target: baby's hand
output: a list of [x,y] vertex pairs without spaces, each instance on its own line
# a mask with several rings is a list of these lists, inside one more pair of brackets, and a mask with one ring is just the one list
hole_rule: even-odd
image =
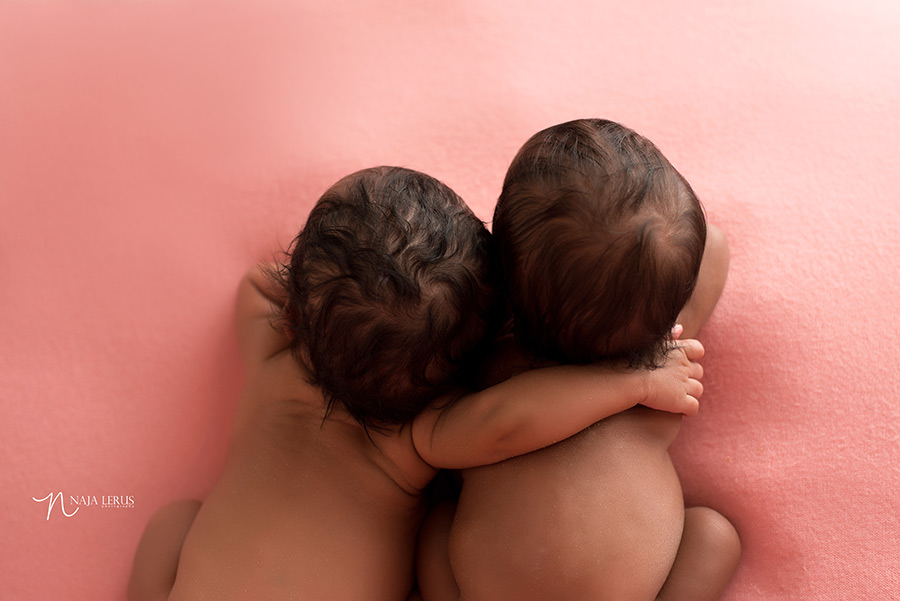
[[704,348],[698,340],[689,339],[678,342],[677,346],[668,352],[665,363],[662,367],[646,372],[646,397],[642,404],[653,409],[692,416],[699,411],[699,398],[704,391],[700,380],[703,374],[703,367],[696,361],[704,355]]

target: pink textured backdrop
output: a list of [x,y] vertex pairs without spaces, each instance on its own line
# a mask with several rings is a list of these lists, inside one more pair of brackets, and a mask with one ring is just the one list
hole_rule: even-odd
[[[713,220],[727,232],[732,246],[732,273],[722,300],[703,336],[708,352],[704,410],[684,428],[673,452],[690,501],[712,504],[731,517],[744,538],[745,558],[725,599],[740,601],[894,599],[900,589],[900,239],[900,10],[894,2],[667,2],[495,2],[491,0],[366,2],[262,0],[258,2],[9,0],[0,4],[0,527],[0,597],[7,599],[121,599],[135,543],[151,511],[171,499],[204,495],[221,466],[240,378],[231,323],[235,287],[244,269],[290,240],[316,197],[341,174],[376,164],[399,164],[432,173],[455,189],[488,220],[505,168],[519,145],[539,128],[572,118],[597,115],[621,121],[653,139],[693,184]],[[56,491],[68,496],[132,496],[133,508],[82,507],[71,519],[32,500]]]

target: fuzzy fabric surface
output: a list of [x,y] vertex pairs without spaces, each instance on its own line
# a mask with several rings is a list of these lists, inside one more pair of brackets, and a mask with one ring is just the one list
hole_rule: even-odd
[[245,269],[289,244],[317,197],[339,177],[363,167],[390,163],[422,170],[446,182],[488,221],[507,165],[520,145],[538,129],[577,117],[605,117],[626,124],[653,140],[691,183],[732,246],[731,274],[720,303],[703,332],[706,392],[699,415],[687,421],[672,452],[689,503],[711,505],[730,517],[742,536],[744,555],[726,601],[889,599],[900,592],[900,367],[894,346],[900,338],[900,10],[896,2],[781,0],[746,2],[496,2],[492,0],[363,2],[313,0],[88,2],[14,0],[0,4],[0,528],[0,597],[7,599],[122,599],[137,539],[153,510],[174,499],[205,496],[223,464],[230,424],[242,380],[232,324],[236,286]]

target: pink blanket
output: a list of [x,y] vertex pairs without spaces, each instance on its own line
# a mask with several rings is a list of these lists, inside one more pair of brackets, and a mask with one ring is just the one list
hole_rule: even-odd
[[707,390],[700,415],[688,421],[673,451],[689,502],[713,505],[732,519],[743,537],[745,556],[725,599],[734,601],[888,599],[900,594],[900,289],[900,12],[893,3],[777,2],[575,2],[560,4],[482,0],[377,3],[264,0],[256,2],[21,2],[0,3],[0,533],[0,598],[121,599],[138,536],[152,510],[173,499],[205,495],[223,462],[230,422],[241,381],[231,323],[236,285],[245,269],[289,242],[317,196],[338,177],[361,167],[391,163],[423,170],[448,183],[488,220],[506,167],[520,143],[540,128],[575,117],[600,116],[620,121],[653,139],[691,183],[732,244],[732,272],[720,304],[703,333]]

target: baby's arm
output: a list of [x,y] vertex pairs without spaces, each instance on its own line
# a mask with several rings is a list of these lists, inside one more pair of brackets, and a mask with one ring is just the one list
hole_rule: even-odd
[[434,467],[460,469],[489,464],[539,449],[569,437],[600,420],[641,403],[655,409],[692,415],[699,409],[698,399],[702,392],[702,367],[695,361],[703,355],[703,346],[696,340],[685,340],[669,353],[664,367],[653,370],[622,370],[603,365],[555,366],[525,372],[480,392],[467,395],[448,405],[427,410],[416,418],[412,427],[413,441],[421,458]]
[[722,294],[726,281],[730,259],[730,255],[727,240],[722,230],[711,224],[707,228],[707,239],[696,285],[690,298],[678,316],[677,322],[683,325],[685,338],[693,338],[697,336],[702,326],[708,319]]
[[259,364],[290,347],[290,341],[286,333],[272,323],[273,316],[282,308],[284,300],[272,280],[270,272],[274,267],[263,265],[257,265],[248,271],[240,283],[238,291],[236,318],[236,329],[242,356],[246,365]]

